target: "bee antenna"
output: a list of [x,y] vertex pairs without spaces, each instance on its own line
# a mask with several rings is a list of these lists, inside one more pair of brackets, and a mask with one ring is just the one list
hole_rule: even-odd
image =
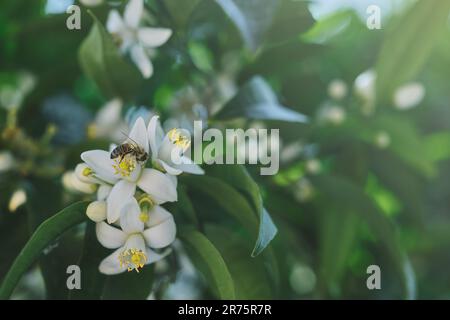
[[139,144],[127,134],[121,130],[120,130],[122,134],[126,136],[127,138],[131,140],[138,146],[139,146]]

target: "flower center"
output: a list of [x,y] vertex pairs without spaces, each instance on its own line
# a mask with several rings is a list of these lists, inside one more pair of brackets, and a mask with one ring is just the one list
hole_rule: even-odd
[[140,221],[144,223],[148,222],[149,218],[149,211],[155,204],[151,198],[147,195],[145,195],[139,199],[138,203],[141,210],[141,212],[139,216]]
[[174,128],[175,129],[171,129],[168,133],[169,140],[174,144],[179,147],[184,151],[189,147],[191,142],[189,137],[183,133],[180,129]]
[[123,251],[119,256],[120,267],[126,266],[128,271],[129,272],[133,270],[136,270],[136,272],[140,272],[138,271],[143,268],[147,260],[147,257],[143,251],[138,249],[132,248]]
[[119,174],[123,177],[129,177],[136,167],[137,162],[136,161],[135,157],[129,154],[128,154],[121,158],[120,160],[116,158],[114,161],[113,167],[115,170],[115,174]]

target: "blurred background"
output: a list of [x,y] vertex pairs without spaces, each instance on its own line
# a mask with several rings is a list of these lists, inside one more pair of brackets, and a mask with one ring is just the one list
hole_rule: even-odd
[[[120,140],[120,130],[129,127],[138,116],[161,115],[166,129],[176,125],[191,129],[192,121],[199,118],[211,127],[280,128],[280,172],[273,176],[259,176],[259,167],[248,165],[247,169],[259,186],[264,203],[279,231],[270,247],[277,268],[267,275],[262,258],[251,258],[242,237],[239,227],[220,228],[221,217],[207,217],[217,211],[215,205],[188,190],[193,208],[208,224],[205,231],[229,264],[230,271],[240,283],[238,298],[283,299],[446,299],[450,298],[450,205],[450,95],[448,77],[450,70],[450,1],[446,0],[315,0],[217,0],[148,0],[146,21],[151,25],[173,29],[173,35],[167,43],[151,54],[155,73],[148,79],[126,77],[110,64],[111,85],[108,91],[84,66],[80,47],[90,32],[93,21],[86,9],[90,9],[104,26],[110,9],[123,10],[127,1],[9,0],[0,3],[0,281],[4,277],[32,232],[42,221],[73,202],[91,198],[95,190],[75,179],[73,171],[83,150],[108,147],[109,143]],[[82,250],[86,225],[82,224],[68,231],[44,252],[42,260],[26,273],[13,295],[13,299],[38,299],[67,297],[65,266],[77,262]],[[202,275],[197,273],[179,240],[175,245],[176,255],[155,265],[151,289],[145,296],[152,299],[197,299],[214,297]],[[307,123],[290,122],[276,117],[261,119],[247,114],[232,120],[221,116],[220,110],[250,86],[258,98],[268,91],[279,99],[279,104],[307,116]],[[72,3],[81,7],[81,30],[70,30],[66,27],[67,9]],[[381,290],[369,290],[366,285],[370,264],[381,268]]]

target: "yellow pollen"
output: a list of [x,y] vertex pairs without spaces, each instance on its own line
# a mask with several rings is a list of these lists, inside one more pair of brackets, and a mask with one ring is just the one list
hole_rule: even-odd
[[146,212],[141,212],[139,216],[140,221],[144,223],[148,222],[149,218],[149,214]]
[[115,174],[119,174],[123,177],[128,177],[133,171],[136,167],[136,159],[133,157],[135,156],[127,155],[120,161],[117,157],[114,161],[113,167],[115,170]]
[[133,270],[136,270],[139,274],[139,270],[143,268],[147,260],[147,257],[145,253],[141,250],[133,248],[131,248],[123,251],[119,256],[120,267],[126,266],[129,273]]
[[178,129],[174,128],[169,131],[168,134],[169,139],[171,142],[184,150],[185,150],[189,147],[191,142],[189,138],[185,135]]
[[82,175],[86,177],[91,175],[93,172],[91,168],[87,167],[83,169],[82,174]]

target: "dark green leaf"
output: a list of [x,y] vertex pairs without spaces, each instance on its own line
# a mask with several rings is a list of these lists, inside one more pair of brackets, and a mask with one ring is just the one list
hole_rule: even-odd
[[246,118],[250,119],[271,120],[276,120],[303,123],[307,121],[307,117],[297,112],[287,108],[281,105],[272,89],[263,78],[256,76],[249,80],[238,92],[235,97],[230,100],[214,117],[218,119]]
[[95,16],[91,14],[94,20],[94,23],[88,36],[81,45],[79,51],[79,58],[81,66],[88,77],[95,82],[104,95],[108,97],[114,97],[118,95],[125,98],[129,98],[135,94],[139,88],[142,78],[137,69],[123,58],[120,54],[110,35],[107,32],[104,27]]
[[415,5],[408,11],[404,15],[392,29],[388,34],[381,49],[376,67],[377,73],[377,97],[380,103],[389,102],[395,89],[399,86],[412,79],[420,71],[440,36],[446,29],[446,25],[450,9],[450,0],[429,0],[427,1],[417,1]]
[[179,233],[179,237],[183,243],[189,256],[195,265],[202,273],[211,286],[218,298],[223,299],[236,299],[233,280],[226,264],[218,250],[214,246],[202,233],[192,230],[184,230]]
[[145,266],[139,273],[134,271],[126,272],[116,275],[107,276],[106,279],[104,289],[101,298],[109,300],[143,300],[147,299],[151,292],[153,286],[154,276],[154,266],[152,265]]
[[46,247],[59,236],[72,227],[87,220],[85,212],[88,202],[78,202],[62,210],[58,213],[45,221],[39,226],[18,256],[4,279],[0,288],[0,299],[8,299],[13,291],[17,283],[21,277],[32,265],[39,257]]
[[255,51],[263,41],[264,35],[272,23],[273,16],[278,6],[278,0],[215,0],[237,27],[245,43],[251,50]]

